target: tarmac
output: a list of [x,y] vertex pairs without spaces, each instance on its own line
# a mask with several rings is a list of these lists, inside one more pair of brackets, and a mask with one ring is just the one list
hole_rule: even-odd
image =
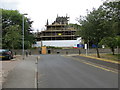
[[68,56],[69,58],[73,58],[73,59],[78,61],[81,62],[82,62],[91,66],[96,67],[102,69],[107,69],[105,70],[109,71],[116,73],[119,73],[120,67],[120,61],[111,60],[102,58],[99,58],[87,55],[87,56],[84,54],[79,54],[81,55],[75,54],[67,54],[69,55],[65,55],[63,56]]
[[27,57],[23,60],[20,60],[22,61],[18,64],[17,64],[15,68],[11,70],[7,77],[7,79],[5,83],[3,83],[3,88],[35,88],[35,82],[36,84],[35,79],[35,75],[36,63],[35,65],[37,57],[38,56],[32,56],[32,55]]
[[[3,69],[2,73],[4,78],[2,81],[3,84],[4,82],[3,89],[4,87],[11,88],[36,88],[36,83],[35,79],[36,75],[35,77],[36,73],[35,75],[36,71],[36,63],[37,55],[35,56],[36,55],[33,55],[26,57],[25,60],[21,60],[23,59],[20,57],[17,59],[19,60],[13,59],[11,64],[10,62],[5,65],[7,66],[3,65],[2,69],[3,67],[2,71]],[[85,58],[83,59],[87,58],[86,60],[90,59],[88,60],[92,62],[94,61],[95,63],[105,65],[112,66],[114,66],[110,68],[114,68],[116,69],[118,68],[118,64],[120,64],[120,62],[106,59],[98,58],[90,56],[81,55],[75,54],[69,54],[64,56],[70,56],[76,58],[78,58],[80,61],[80,57]],[[9,78],[9,81],[8,81],[5,83],[4,84],[6,78]],[[11,79],[12,81],[14,78],[14,81],[15,82],[10,83]],[[19,84],[19,87],[18,86],[16,87],[17,84]],[[0,78],[1,76],[1,71],[0,73]],[[21,81],[21,80],[25,80],[26,81]],[[16,74],[13,72],[17,72]],[[18,82],[15,81],[17,79]],[[23,83],[19,83],[21,82],[25,82]],[[11,72],[10,75],[9,72],[10,72]],[[6,84],[9,83],[11,84]],[[8,73],[9,75],[8,77]],[[0,79],[1,81],[1,77]]]

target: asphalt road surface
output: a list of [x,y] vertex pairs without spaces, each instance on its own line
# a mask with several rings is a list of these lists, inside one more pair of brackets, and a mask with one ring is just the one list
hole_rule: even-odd
[[[3,84],[3,88],[42,88],[118,88],[118,74],[102,68],[98,68],[97,65],[97,64],[93,66],[93,65],[84,62],[84,63],[77,60],[72,59],[74,58],[58,55],[40,55],[40,59],[38,61],[38,66],[36,63],[36,57],[38,56],[30,56],[28,57],[15,67],[8,75],[6,82]],[[36,75],[35,71],[38,71],[38,76]],[[35,68],[39,67],[38,68],[38,69]],[[37,83],[38,81],[38,85]],[[37,77],[39,78],[36,78]]]
[[77,58],[81,60],[86,60],[84,61],[88,62],[86,61],[91,62],[102,65],[110,68],[118,70],[119,69],[120,69],[118,66],[120,66],[118,64],[104,61],[100,60],[98,60],[90,58],[88,59],[87,57],[81,56],[77,55],[79,56],[71,56]]
[[105,70],[95,67],[92,66],[78,61],[71,59],[73,58],[69,58],[59,55],[42,55],[41,54],[40,59],[38,62],[38,71],[39,77],[38,82],[39,80],[38,87],[41,88],[118,88],[118,74],[116,73],[111,72],[107,70]]

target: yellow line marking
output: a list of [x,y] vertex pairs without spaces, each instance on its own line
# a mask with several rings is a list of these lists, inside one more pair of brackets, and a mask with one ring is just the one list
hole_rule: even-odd
[[6,56],[0,56],[0,58],[4,57]]
[[108,62],[119,64],[120,64],[120,61],[115,61],[106,59],[94,57],[91,56],[79,55],[82,56],[95,59]]
[[90,63],[84,62],[83,63],[96,67],[107,71],[109,71],[111,70],[98,66]]
[[114,71],[103,67],[102,66],[98,66],[92,63],[89,63],[83,60],[71,57],[66,57],[69,58],[73,58],[71,59],[76,60],[82,63],[95,67],[103,70],[108,71],[115,73],[119,74],[118,73],[118,71]]

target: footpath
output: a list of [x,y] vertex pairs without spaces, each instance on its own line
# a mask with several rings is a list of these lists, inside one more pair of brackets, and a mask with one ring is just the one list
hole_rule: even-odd
[[18,65],[21,61],[22,58],[21,55],[18,55],[13,58],[14,59],[9,60],[5,60],[1,61],[2,68],[1,66],[2,74],[2,78],[3,76],[2,81],[3,82],[4,82],[6,77],[7,77],[8,73],[16,67],[16,65]]
[[22,56],[18,55],[13,58],[15,59],[7,60],[0,60],[0,90],[2,87],[3,82],[4,83],[9,72],[14,68],[15,68],[16,65],[20,62],[21,58],[21,57]]
[[23,60],[21,60],[21,62],[17,65],[16,66],[12,71],[10,71],[7,77],[5,82],[4,82],[2,87],[4,88],[2,89],[7,88],[35,88],[35,73],[36,65],[36,61],[37,57],[36,59],[37,56],[32,56],[32,55],[27,57]]

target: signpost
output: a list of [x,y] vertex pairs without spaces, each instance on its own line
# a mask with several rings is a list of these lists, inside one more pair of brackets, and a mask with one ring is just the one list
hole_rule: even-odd
[[87,44],[85,44],[86,55],[87,57]]
[[102,45],[102,48],[105,48],[105,45]]

